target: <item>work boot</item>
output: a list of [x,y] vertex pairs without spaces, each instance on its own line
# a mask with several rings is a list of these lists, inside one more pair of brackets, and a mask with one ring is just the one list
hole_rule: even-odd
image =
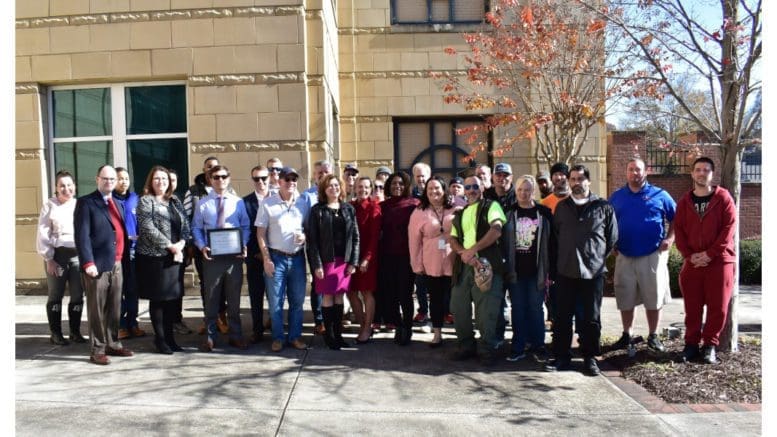
[[82,309],[83,307],[81,303],[69,303],[68,308],[68,314],[70,330],[69,338],[72,342],[77,343],[85,343],[88,341],[80,334],[80,329],[82,314]]
[[61,328],[61,301],[59,302],[53,302],[47,303],[46,308],[48,321],[51,334],[50,339],[50,343],[57,345],[67,345],[70,343],[63,336]]

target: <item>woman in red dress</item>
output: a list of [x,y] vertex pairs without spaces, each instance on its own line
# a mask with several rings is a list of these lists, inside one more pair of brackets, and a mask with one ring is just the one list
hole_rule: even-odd
[[[357,345],[367,343],[372,335],[371,326],[375,311],[375,299],[373,294],[377,286],[378,260],[377,258],[378,242],[380,235],[382,214],[379,202],[371,196],[373,189],[373,181],[368,177],[361,177],[356,184],[356,199],[351,203],[355,207],[360,239],[360,260],[359,267],[351,280],[348,298],[352,308],[359,319],[360,330],[356,340]],[[361,291],[361,299],[358,297]]]

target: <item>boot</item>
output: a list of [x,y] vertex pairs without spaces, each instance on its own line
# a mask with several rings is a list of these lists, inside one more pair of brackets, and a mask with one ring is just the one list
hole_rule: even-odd
[[334,316],[333,326],[334,332],[334,338],[337,343],[341,348],[346,347],[351,347],[351,344],[345,341],[342,336],[342,331],[343,327],[342,323],[344,311],[344,304],[333,304]]
[[68,308],[68,316],[69,320],[70,332],[69,338],[72,342],[77,343],[86,343],[87,340],[81,335],[80,330],[81,321],[82,315],[82,304],[69,303]]
[[173,353],[172,349],[167,344],[165,340],[165,332],[162,320],[163,318],[162,311],[158,302],[151,301],[149,305],[149,313],[154,333],[154,340],[153,342],[158,353],[169,355]]
[[330,349],[335,350],[339,350],[340,348],[335,339],[334,334],[334,329],[333,327],[334,323],[333,319],[334,319],[333,315],[334,307],[322,307],[322,315],[324,320],[324,324],[325,330],[323,334],[324,339],[325,343]]
[[174,333],[173,324],[172,320],[168,317],[163,319],[163,324],[164,340],[166,344],[172,351],[177,352],[184,351],[176,342],[174,338]]
[[69,343],[63,336],[61,328],[61,301],[59,302],[53,302],[47,303],[46,308],[48,321],[51,334],[50,339],[50,343],[57,345],[68,345]]

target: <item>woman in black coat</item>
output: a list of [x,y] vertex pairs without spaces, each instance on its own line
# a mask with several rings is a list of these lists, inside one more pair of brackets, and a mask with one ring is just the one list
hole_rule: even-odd
[[183,293],[179,279],[180,266],[183,261],[183,251],[186,241],[190,236],[190,227],[179,200],[173,194],[168,170],[160,166],[154,166],[147,177],[142,196],[139,201],[137,209],[138,231],[139,235],[136,247],[136,269],[139,297],[149,299],[149,311],[155,334],[154,344],[158,352],[164,354],[170,354],[183,349],[174,341],[173,326],[177,310],[177,300]]

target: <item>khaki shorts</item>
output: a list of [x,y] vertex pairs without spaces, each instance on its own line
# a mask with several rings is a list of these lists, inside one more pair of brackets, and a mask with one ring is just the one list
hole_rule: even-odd
[[617,308],[621,311],[634,309],[637,305],[644,304],[646,310],[659,310],[665,304],[671,302],[671,295],[669,283],[669,275],[667,266],[669,251],[658,251],[639,257],[629,257],[619,253],[616,259],[616,265],[614,275],[614,285]]

